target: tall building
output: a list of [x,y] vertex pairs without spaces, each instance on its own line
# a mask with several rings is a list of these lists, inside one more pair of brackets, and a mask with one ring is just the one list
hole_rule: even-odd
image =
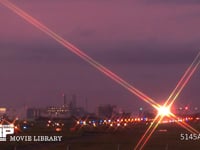
[[40,109],[36,108],[28,108],[27,111],[27,119],[32,120],[39,118],[41,116],[41,112]]
[[63,107],[67,107],[67,104],[66,97],[65,93],[63,93]]

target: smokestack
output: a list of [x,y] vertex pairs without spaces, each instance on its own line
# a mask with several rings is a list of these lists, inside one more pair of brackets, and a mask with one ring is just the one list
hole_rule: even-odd
[[66,107],[66,97],[64,92],[63,95],[63,106]]
[[85,109],[87,113],[88,111],[88,100],[86,96],[85,101]]

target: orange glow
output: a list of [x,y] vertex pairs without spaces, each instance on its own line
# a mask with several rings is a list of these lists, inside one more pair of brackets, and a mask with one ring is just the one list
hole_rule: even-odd
[[5,113],[6,112],[6,108],[0,108],[0,113]]
[[63,131],[61,130],[63,129],[59,128],[54,129],[57,131],[55,132],[58,132]]
[[165,117],[163,116],[169,116],[171,112],[170,111],[170,107],[164,106],[162,106],[158,108],[158,115]]

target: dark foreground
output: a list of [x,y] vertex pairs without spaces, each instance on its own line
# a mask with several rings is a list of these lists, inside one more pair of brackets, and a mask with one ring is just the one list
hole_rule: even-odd
[[[132,127],[122,128],[112,128],[108,127],[94,128],[87,127],[81,128],[75,128],[77,129],[71,132],[69,128],[64,129],[60,132],[51,131],[43,129],[32,129],[28,131],[17,134],[20,135],[62,135],[63,137],[62,142],[0,142],[1,146],[0,150],[133,150],[135,146],[149,125],[139,124]],[[165,124],[159,126],[154,133],[148,142],[145,146],[144,150],[200,150],[200,139],[193,139],[191,138],[187,140],[181,140],[181,133],[188,133],[187,131],[174,124]],[[200,131],[200,123],[192,123],[192,126]]]

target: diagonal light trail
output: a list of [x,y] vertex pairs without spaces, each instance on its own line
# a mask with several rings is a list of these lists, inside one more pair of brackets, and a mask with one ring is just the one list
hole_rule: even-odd
[[[198,131],[185,122],[184,121],[182,122],[177,122],[177,124],[181,126],[181,127],[185,129],[191,133],[199,134],[199,131]],[[177,120],[177,118],[173,113],[172,115],[171,113],[170,118],[173,119]]]
[[[169,97],[164,104],[164,107],[168,107],[170,108],[173,104],[174,102],[177,98],[192,76],[199,65],[200,63],[200,51],[192,63],[188,68],[180,80],[175,88],[172,92]],[[159,113],[155,118],[152,123],[141,138],[137,144],[135,148],[135,150],[139,150],[143,149],[143,148],[148,141],[151,136],[155,130],[162,120],[163,120],[164,116],[160,116]],[[193,133],[198,133],[198,131],[194,129],[186,123],[184,122],[177,122],[180,126],[186,129],[190,132]],[[174,114],[170,113],[170,117],[174,119],[178,119],[177,118]]]
[[[147,144],[148,141],[156,129],[161,122],[163,120],[164,116],[160,116],[159,113],[154,119],[150,126],[148,128],[143,135],[135,147],[134,150],[142,150],[144,148],[145,144]],[[199,133],[199,132],[186,123],[184,122],[175,122],[183,128],[190,132],[191,133]],[[172,114],[173,117],[169,117],[173,119],[177,119],[177,117]]]
[[178,83],[174,90],[172,92],[169,97],[165,103],[165,107],[166,106],[170,105],[170,108],[174,102],[177,98],[183,89],[189,81],[194,73],[198,67],[200,63],[200,52],[199,52],[196,57],[192,63],[188,68],[181,79]]
[[10,9],[15,13],[20,16],[28,22],[51,37],[62,45],[73,53],[77,55],[94,67],[101,72],[128,90],[150,105],[155,108],[158,108],[159,106],[155,101],[140,91],[134,87],[117,75],[112,72],[104,66],[99,63],[92,58],[76,47],[70,43],[54,32],[38,21],[34,18],[29,15],[25,12],[10,2],[6,0],[0,0],[1,3],[5,6]]
[[[150,126],[148,128],[139,141],[135,147],[134,150],[142,150],[147,143],[150,138],[154,132],[165,116],[163,116],[157,115],[154,119]],[[191,133],[199,133],[198,131],[194,129],[186,123],[184,122],[177,122],[179,126],[180,125],[183,128],[187,130]],[[172,118],[177,119],[177,117],[175,116],[173,117],[169,117]]]
[[161,115],[157,114],[153,121],[146,131],[137,144],[134,149],[135,150],[142,150],[145,145],[148,141],[151,136],[161,121],[162,121],[163,117],[164,116],[159,116]]
[[101,72],[119,84],[125,88],[133,94],[134,94],[144,101],[149,104],[156,109],[160,108],[160,105],[157,103],[152,99],[134,87],[120,77],[115,74],[108,69],[102,65],[100,64],[92,58],[76,47],[72,44],[67,41],[57,34],[38,21],[16,6],[10,2],[6,0],[0,0],[1,3],[8,8],[34,26],[43,32],[48,35],[66,48],[87,62]]
[[13,4],[6,0],[1,0],[2,4],[4,5],[20,16],[27,21],[48,35],[61,44],[65,47],[69,49],[69,50],[77,55],[90,64],[103,73],[115,81],[140,98],[144,101],[148,103],[156,109],[160,107],[160,105],[158,104],[149,97],[135,88],[131,85],[115,74],[97,62],[86,54],[64,39],[41,23],[32,17],[22,10],[17,7]]

